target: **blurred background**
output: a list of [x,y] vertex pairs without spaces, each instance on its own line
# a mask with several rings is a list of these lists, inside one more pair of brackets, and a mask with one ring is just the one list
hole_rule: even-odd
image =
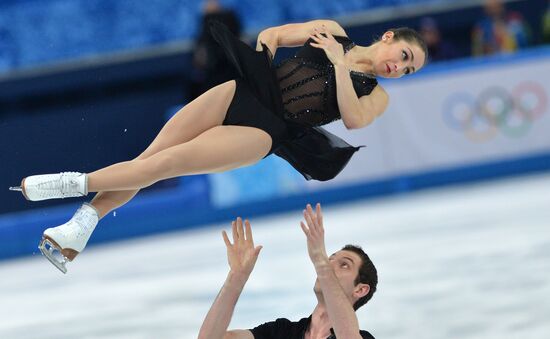
[[[1,0],[0,9],[0,188],[0,318],[0,338],[195,338],[201,323],[226,274],[225,250],[219,233],[238,214],[252,219],[264,251],[235,315],[234,327],[247,328],[280,317],[309,316],[315,301],[311,289],[314,278],[299,228],[300,212],[307,202],[321,202],[326,209],[328,245],[333,252],[348,242],[362,244],[380,270],[380,292],[358,314],[362,326],[377,337],[472,338],[550,338],[550,273],[550,109],[548,105],[550,65],[550,0],[342,0],[338,1],[240,0],[200,1],[178,0]],[[417,29],[427,41],[431,61],[421,72],[401,80],[380,80],[391,98],[388,110],[371,127],[349,132],[337,122],[327,128],[354,145],[366,145],[334,181],[309,183],[282,160],[272,155],[255,166],[216,175],[193,176],[164,181],[141,192],[133,201],[103,219],[84,253],[70,267],[65,277],[38,254],[37,245],[45,228],[66,222],[83,199],[31,202],[6,189],[28,175],[66,171],[87,172],[134,157],[144,150],[172,114],[203,91],[234,76],[204,30],[204,22],[212,17],[222,21],[252,45],[258,32],[266,27],[321,18],[336,19],[358,45],[369,45],[389,28],[407,26]],[[294,49],[277,51],[276,62],[293,55]]]

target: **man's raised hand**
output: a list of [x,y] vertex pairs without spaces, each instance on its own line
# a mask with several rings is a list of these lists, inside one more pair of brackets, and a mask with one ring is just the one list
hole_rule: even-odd
[[262,246],[254,246],[254,243],[250,224],[248,220],[244,220],[245,227],[243,227],[243,222],[240,217],[232,222],[232,232],[233,242],[232,244],[226,232],[222,230],[222,235],[227,248],[228,263],[232,272],[235,273],[245,275],[248,277],[252,271],[259,255]]
[[308,204],[303,212],[306,223],[302,221],[300,223],[301,228],[306,236],[307,240],[308,253],[314,265],[322,264],[328,262],[328,258],[326,251],[324,237],[323,217],[320,204],[318,203],[315,210]]

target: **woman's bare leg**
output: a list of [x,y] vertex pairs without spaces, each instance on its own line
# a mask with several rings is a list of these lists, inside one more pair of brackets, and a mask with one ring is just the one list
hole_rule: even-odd
[[[149,147],[134,160],[142,160],[170,147],[187,142],[198,136],[205,131],[222,124],[231,101],[234,95],[236,86],[235,81],[229,81],[211,89],[188,104],[178,111],[164,126]],[[133,198],[140,190],[126,190],[124,191],[107,191],[99,192],[94,198],[91,203],[98,211],[101,218],[114,209],[123,205]]]
[[269,152],[272,142],[271,137],[264,131],[257,128],[238,126],[217,126],[208,130],[197,137],[185,143],[168,148],[144,159],[140,159],[119,163],[88,174],[88,188],[89,192],[100,191],[109,191],[132,190],[143,188],[161,180],[178,176],[220,172],[252,164],[260,160]]

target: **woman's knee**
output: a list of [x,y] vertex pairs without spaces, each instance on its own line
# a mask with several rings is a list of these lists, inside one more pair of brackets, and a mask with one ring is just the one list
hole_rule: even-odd
[[144,175],[146,180],[152,184],[158,181],[171,177],[176,167],[176,161],[172,155],[166,154],[161,154],[157,153],[144,159],[134,160],[139,168],[142,175]]
[[143,160],[155,154],[154,150],[150,147],[149,147],[139,155],[133,159],[132,160],[132,161]]
[[256,157],[252,161],[256,162],[261,160],[268,154],[271,149],[273,145],[273,140],[270,134],[255,127],[254,132],[257,134],[256,141],[253,146],[256,148]]
[[239,137],[232,140],[228,148],[226,149],[225,154],[231,154],[232,160],[228,165],[230,164],[229,169],[252,165],[262,160],[266,156],[267,156],[272,146],[272,138],[268,133],[260,129],[254,127],[236,126],[226,126],[225,130],[234,129]]
[[227,91],[232,92],[232,91],[234,92],[236,88],[236,80],[230,80],[225,82],[215,87],[218,87],[223,88]]

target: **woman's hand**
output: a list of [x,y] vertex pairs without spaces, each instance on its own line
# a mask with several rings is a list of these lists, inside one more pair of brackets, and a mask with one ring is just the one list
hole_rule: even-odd
[[315,41],[309,44],[314,47],[319,48],[324,50],[328,58],[333,65],[345,65],[344,56],[344,50],[343,45],[338,42],[330,32],[329,33],[323,25],[321,29],[314,29],[314,33],[309,37]]
[[241,218],[238,218],[232,222],[232,229],[233,245],[230,241],[226,232],[224,230],[222,233],[223,238],[227,248],[228,263],[232,272],[238,274],[248,277],[253,270],[262,246],[255,247],[252,235],[251,227],[249,221],[245,219],[245,228],[243,228],[243,223]]

